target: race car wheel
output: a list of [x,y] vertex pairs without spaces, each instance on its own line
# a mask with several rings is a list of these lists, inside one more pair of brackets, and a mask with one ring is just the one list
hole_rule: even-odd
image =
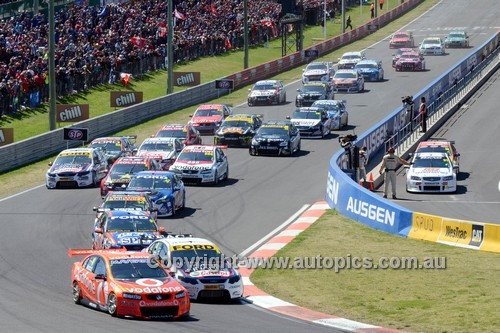
[[92,173],[92,183],[91,187],[95,187],[94,188],[99,184],[99,179],[98,181],[96,173],[94,170]]
[[186,200],[185,193],[184,191],[183,197],[183,201],[182,205],[180,209],[184,209],[185,208]]
[[322,126],[320,126],[321,138],[322,139],[324,139],[325,138],[324,127]]
[[73,284],[72,293],[72,297],[75,304],[80,304],[81,302],[81,291],[77,281],[74,281]]
[[283,100],[283,104],[286,104],[286,92],[285,92]]
[[360,92],[364,92],[364,84],[363,84],[360,89]]
[[213,185],[215,186],[219,183],[219,179],[217,171],[215,171],[214,178],[214,180]]
[[249,153],[251,156],[255,156],[256,155],[256,151],[255,148],[250,147],[249,149]]
[[172,212],[171,217],[174,217],[176,213],[175,199],[172,199],[171,203],[172,207]]
[[117,316],[117,301],[116,296],[114,293],[110,293],[108,297],[107,305],[108,313],[112,316]]
[[228,179],[229,171],[229,167],[227,167],[226,172],[224,176],[223,180],[227,180]]
[[301,142],[299,139],[299,143],[297,149],[297,153],[301,151]]

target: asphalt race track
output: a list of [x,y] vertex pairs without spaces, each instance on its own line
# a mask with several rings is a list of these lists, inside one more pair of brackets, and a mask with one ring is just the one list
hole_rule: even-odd
[[[279,332],[332,331],[329,329],[271,313],[243,302],[228,304],[193,304],[191,310],[192,318],[186,321],[158,322],[116,319],[104,313],[73,304],[71,299],[70,276],[71,260],[65,255],[68,248],[89,248],[94,215],[91,208],[100,202],[98,189],[64,190],[50,190],[40,187],[0,202],[0,319],[2,331],[97,332],[108,330],[126,332],[161,330],[172,332]],[[325,185],[329,159],[339,146],[336,133],[325,140],[303,140],[301,154],[290,158],[251,157],[246,149],[229,149],[230,179],[217,187],[187,187],[187,207],[181,218],[161,220],[159,224],[174,232],[187,232],[216,241],[227,254],[240,253],[281,224],[305,204],[324,199]],[[337,94],[336,99],[348,99],[349,121],[359,135],[394,110],[400,103],[400,96],[416,93],[452,65],[462,59],[471,49],[449,50],[445,56],[426,57],[428,71],[420,73],[396,73],[391,66],[391,51],[387,39],[366,50],[367,57],[383,59],[386,83],[366,83],[364,94]],[[406,28],[413,31],[417,43],[427,36],[438,35],[442,37],[459,24],[469,32],[472,47],[478,46],[498,30],[499,7],[496,0],[481,1],[481,7],[468,0],[445,0]],[[293,113],[296,90],[301,84],[296,82],[288,87],[288,105],[267,107],[235,107],[234,112],[264,113],[266,120],[280,120]],[[473,148],[460,143],[464,163],[469,163],[467,155]],[[471,170],[480,163],[464,164],[464,170]],[[456,21],[467,12],[467,22]],[[426,211],[427,206],[422,205],[419,210]]]
[[[500,88],[500,74],[498,71],[434,134],[431,138],[445,138],[449,140],[455,140],[456,146],[460,153],[460,171],[458,175],[457,192],[453,194],[421,194],[405,193],[406,175],[406,169],[399,172],[397,181],[398,189],[398,203],[413,210],[449,217],[494,223],[500,223],[499,211],[500,199],[500,175],[496,166],[499,160],[498,155],[500,140],[500,134],[497,121],[491,121],[498,118],[498,109],[494,104]],[[421,206],[425,204],[425,211]]]

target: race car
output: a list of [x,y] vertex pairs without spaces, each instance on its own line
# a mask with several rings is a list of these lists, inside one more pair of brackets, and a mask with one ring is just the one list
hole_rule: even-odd
[[416,149],[415,153],[428,153],[432,152],[447,153],[457,171],[457,174],[460,173],[460,154],[457,150],[455,146],[455,141],[441,140],[443,141],[428,141],[420,142]]
[[317,101],[311,106],[314,107],[319,108],[326,111],[328,115],[332,120],[330,127],[331,130],[339,130],[348,125],[348,112],[346,108],[346,100],[320,100],[322,101]]
[[457,30],[455,31],[451,31],[445,39],[445,47],[449,48],[464,47],[469,47],[469,37],[465,31],[461,30]]
[[332,123],[333,118],[330,118],[325,110],[319,108],[311,107],[303,107],[296,110],[291,117],[287,115],[287,119],[290,119],[293,125],[299,130],[301,137],[307,136],[314,137],[319,137],[323,138],[329,134],[331,129]]
[[269,105],[270,104],[282,104],[286,103],[286,90],[283,84],[283,80],[266,80],[264,81],[259,81],[254,84],[253,88],[248,90],[249,92],[247,100],[248,106],[253,106],[259,104]]
[[419,54],[422,55],[444,55],[445,53],[445,45],[440,37],[429,37],[424,39],[420,45],[419,50]]
[[150,170],[160,170],[161,168],[160,164],[154,159],[150,157],[120,157],[113,165],[104,179],[102,179],[100,188],[101,196],[104,197],[109,191],[120,190],[125,190],[133,174],[141,171]]
[[106,176],[108,165],[107,159],[100,148],[75,148],[62,151],[57,157],[54,162],[48,162],[50,167],[46,174],[46,188],[51,189],[59,187],[84,187],[88,186],[92,187],[97,186],[102,179]]
[[191,146],[186,146],[180,154],[174,164],[170,167],[170,171],[180,174],[184,183],[192,183],[197,184],[210,183],[217,185],[220,181],[227,180],[228,178],[229,169],[227,157],[223,150],[228,146],[208,145],[195,145]]
[[378,60],[360,60],[353,69],[360,71],[363,76],[365,81],[384,81],[384,71],[382,67],[382,62]]
[[68,255],[73,256],[86,255],[85,259],[73,263],[71,272],[72,296],[74,303],[81,304],[103,311],[107,311],[111,316],[135,317],[145,319],[162,319],[189,316],[190,308],[190,300],[187,291],[177,280],[170,277],[168,272],[164,268],[151,265],[149,254],[144,252],[127,252],[115,250],[69,250]]
[[249,146],[252,138],[255,134],[255,131],[261,126],[263,115],[247,114],[235,114],[226,118],[219,129],[215,134],[214,140],[214,144],[219,144],[231,146]]
[[301,148],[301,138],[299,130],[289,121],[269,121],[263,123],[261,127],[257,130],[256,134],[252,140],[249,150],[249,154],[253,156],[255,155],[270,154],[281,156],[291,156],[296,152],[300,152]]
[[329,82],[330,82],[335,72],[332,62],[310,62],[307,66],[303,71],[302,78],[302,82],[303,84],[315,82],[319,82],[327,84]]
[[337,92],[341,91],[352,92],[364,92],[364,78],[362,74],[356,69],[352,69],[350,70],[340,70],[336,72],[333,79],[334,81],[334,91]]
[[91,148],[100,148],[103,150],[106,157],[110,167],[119,157],[126,156],[130,156],[134,155],[137,149],[135,144],[136,136],[113,136],[111,137],[105,137],[97,138],[92,141],[89,146]]
[[93,209],[96,213],[96,220],[106,211],[115,210],[137,210],[149,212],[151,216],[153,216],[156,220],[157,212],[153,205],[149,196],[144,193],[136,192],[116,191],[108,192],[108,193],[99,207],[93,207]]
[[185,208],[185,190],[184,185],[179,175],[173,173],[168,171],[144,171],[138,173],[133,176],[128,186],[127,191],[146,192],[150,198],[153,204],[154,210],[157,211],[158,217],[174,216],[178,210]]
[[410,32],[406,32],[402,31],[404,32],[396,32],[391,38],[389,44],[390,48],[413,48],[414,46],[414,41],[413,34]]
[[148,247],[147,252],[166,266],[175,266],[175,279],[185,288],[186,288],[191,299],[212,298],[221,298],[236,299],[243,296],[243,285],[241,275],[224,256],[217,246],[213,243],[205,239],[190,237],[168,237],[157,240]]
[[401,54],[409,52],[416,52],[414,49],[410,48],[399,48],[396,53],[391,56],[393,56],[392,61],[392,67],[395,67],[397,62],[399,59],[401,55]]
[[198,130],[194,128],[191,124],[165,124],[153,137],[170,137],[177,138],[181,139],[183,144],[185,145],[202,144],[202,139],[200,134]]
[[412,162],[410,166],[404,166],[408,169],[407,173],[406,188],[407,192],[456,192],[457,186],[455,167],[449,158],[448,153],[418,153],[413,156]]
[[224,118],[232,114],[232,112],[229,106],[224,104],[208,104],[199,106],[193,115],[189,116],[193,118],[188,122],[202,134],[214,134],[220,126]]
[[298,107],[305,106],[309,106],[317,100],[332,99],[334,98],[334,95],[330,85],[325,84],[321,83],[309,83],[304,85],[302,89],[296,89],[299,93],[296,98],[295,105]]
[[150,157],[156,160],[160,165],[162,170],[167,170],[174,162],[177,157],[178,153],[183,150],[184,145],[179,138],[149,138],[144,140],[137,152],[136,156],[141,157]]
[[407,53],[403,53],[400,57],[396,63],[395,68],[396,71],[425,71],[426,67],[425,66],[425,61],[424,57],[420,55],[416,52],[409,52]]
[[341,58],[338,58],[338,69],[350,69],[354,68],[357,63],[362,60],[366,58],[364,52],[347,52],[343,54]]
[[155,220],[148,212],[136,210],[110,210],[103,212],[95,222],[92,234],[92,248],[95,249],[125,248],[130,251],[140,251],[151,244],[155,240],[161,237],[165,232],[164,227],[158,227]]

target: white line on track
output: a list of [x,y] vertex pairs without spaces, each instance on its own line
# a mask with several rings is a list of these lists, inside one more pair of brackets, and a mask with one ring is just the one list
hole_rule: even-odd
[[500,192],[500,182],[499,180],[498,189]]
[[[457,201],[452,200],[450,201],[439,201],[431,200],[427,201],[423,200],[424,201],[416,201],[414,202],[423,203],[427,202],[432,203],[453,203],[464,204],[462,203],[471,204],[500,204],[500,201]],[[499,185],[499,192],[500,190],[500,183]]]
[[0,199],[0,202],[5,201],[18,196],[26,193],[39,188],[43,186],[45,186],[45,184],[41,184],[34,187],[23,191],[7,197]]
[[306,209],[310,207],[310,206],[311,205],[307,204],[303,206],[295,213],[283,223],[252,245],[240,253],[240,257],[244,257],[248,255],[256,248],[276,234],[284,228],[290,224],[302,214]]

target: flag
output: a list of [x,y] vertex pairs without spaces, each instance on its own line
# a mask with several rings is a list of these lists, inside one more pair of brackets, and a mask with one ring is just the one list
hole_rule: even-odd
[[110,6],[106,5],[99,15],[100,17],[104,17],[108,15],[109,13],[109,7]]
[[146,39],[141,37],[132,37],[130,40],[134,45],[140,48],[143,48],[146,44]]
[[178,19],[185,20],[185,15],[175,9],[174,12],[174,16]]
[[226,38],[225,41],[225,46],[228,50],[232,49],[232,46],[228,38]]
[[217,16],[218,14],[217,10],[216,9],[213,5],[214,4],[210,4],[210,9],[213,14]]
[[132,75],[128,73],[125,73],[121,72],[120,75],[121,80],[124,85],[125,88],[128,85],[129,81],[132,77]]

